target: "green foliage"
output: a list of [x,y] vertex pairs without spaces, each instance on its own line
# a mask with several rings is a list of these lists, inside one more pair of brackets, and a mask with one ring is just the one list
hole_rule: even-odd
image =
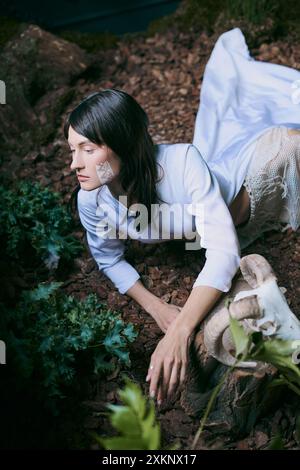
[[245,361],[259,361],[271,364],[278,369],[280,375],[279,379],[273,380],[272,386],[280,385],[284,384],[300,396],[300,370],[293,359],[293,355],[300,347],[300,340],[285,340],[274,338],[264,338],[261,332],[254,332],[248,335],[245,332],[243,328],[236,319],[230,317],[230,327],[236,350],[236,358]]
[[230,318],[230,328],[232,336],[234,341],[235,347],[235,354],[237,359],[239,359],[245,355],[248,351],[251,343],[251,337],[246,334],[243,328],[237,320],[231,317]]
[[268,447],[267,446],[267,450],[284,450],[284,444],[281,436],[280,435],[276,435],[276,436],[272,438],[270,443]]
[[261,24],[271,15],[277,15],[279,8],[279,0],[189,0],[185,0],[180,7],[180,11],[156,20],[150,23],[148,30],[148,34],[153,34],[156,32],[162,32],[176,25],[181,30],[185,31],[191,27],[197,30],[201,30],[205,29],[209,32],[213,32],[216,21],[220,14],[224,14],[226,19],[242,19],[255,24]]
[[221,11],[224,9],[224,0],[186,0],[183,5],[180,5],[180,15],[177,11],[175,14],[167,15],[151,22],[147,31],[148,35],[152,35],[158,32],[163,32],[175,26],[181,31],[185,31],[189,28],[194,28],[198,30],[206,29],[211,31],[216,20]]
[[43,188],[39,183],[33,183],[25,181],[21,181],[15,189],[9,190],[3,186],[0,186],[0,196],[2,203],[0,215],[0,237],[2,244],[2,248],[8,256],[15,260],[21,260],[27,254],[29,249],[35,255],[42,258],[48,268],[56,268],[60,259],[70,260],[82,250],[81,242],[69,234],[72,223],[72,218],[65,207],[60,204],[60,197],[59,193],[53,192],[47,188]]
[[[234,368],[242,361],[258,361],[270,363],[277,368],[281,375],[278,379],[273,379],[271,386],[275,386],[285,384],[296,393],[300,395],[300,370],[293,361],[293,353],[299,349],[300,345],[300,341],[288,341],[272,338],[264,339],[262,333],[255,332],[251,334],[247,335],[244,329],[237,319],[230,317],[230,329],[235,347],[235,361],[231,367],[229,367],[217,385],[213,389],[208,403],[193,441],[191,449],[195,449],[198,441],[201,435],[210,412],[220,391],[226,380]],[[270,449],[281,449],[283,446],[280,436],[276,436],[271,444]],[[229,298],[227,305],[231,302]],[[299,430],[300,428],[300,420],[299,422]]]
[[6,332],[7,347],[13,359],[17,375],[31,380],[35,378],[42,384],[48,397],[56,399],[64,397],[63,391],[66,386],[73,385],[77,370],[76,357],[84,352],[87,354],[86,361],[92,372],[99,374],[113,370],[112,357],[130,367],[128,346],[137,336],[132,324],[125,325],[119,314],[108,309],[103,304],[99,302],[95,294],[91,294],[83,300],[79,301],[62,293],[59,288],[62,283],[58,282],[47,284],[41,282],[36,290],[23,292],[21,300],[14,310],[5,309],[2,318],[2,326]]
[[250,22],[257,24],[261,23],[267,19],[278,7],[278,0],[227,0],[226,3],[228,13],[230,17],[236,18],[241,17]]
[[[147,401],[138,385],[132,382],[125,376],[124,379],[126,383],[124,390],[119,390],[119,395],[125,406],[108,404],[107,408],[111,410],[110,418],[112,426],[121,434],[110,438],[102,438],[93,433],[93,435],[96,441],[103,447],[108,450],[161,450],[161,434],[160,425],[155,422],[155,406],[153,400]],[[175,450],[179,448],[178,444],[166,450]]]

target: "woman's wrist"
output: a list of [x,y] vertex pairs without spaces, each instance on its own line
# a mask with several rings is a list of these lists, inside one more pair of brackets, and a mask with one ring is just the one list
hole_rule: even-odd
[[144,307],[145,311],[153,317],[155,317],[156,312],[158,307],[160,306],[162,302],[161,299],[153,295],[153,297],[148,300]]
[[198,286],[193,288],[190,295],[175,321],[178,328],[184,329],[190,336],[204,319],[211,310],[219,299],[223,292],[217,289],[207,286]]
[[148,313],[152,316],[155,315],[156,307],[159,305],[160,299],[148,290],[145,287],[140,280],[136,280],[138,281],[125,293],[132,298]]
[[174,321],[174,323],[173,327],[179,330],[179,329],[183,332],[188,336],[191,336],[194,332],[198,322],[193,317],[186,315],[185,314],[184,306]]

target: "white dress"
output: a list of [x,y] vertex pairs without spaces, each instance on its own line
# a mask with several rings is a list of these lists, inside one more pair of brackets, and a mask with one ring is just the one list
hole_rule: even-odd
[[289,67],[255,60],[251,57],[242,32],[238,27],[224,33],[218,38],[205,69],[200,95],[200,104],[196,118],[193,142],[218,179],[224,198],[229,205],[244,184],[250,196],[251,214],[248,224],[237,229],[241,249],[245,248],[265,231],[273,229],[285,230],[289,227],[296,231],[300,224],[300,135],[287,135],[287,128],[300,129],[300,72]]
[[[193,143],[161,144],[156,145],[156,158],[164,170],[164,177],[158,184],[158,192],[169,208],[177,204],[184,209],[176,213],[170,224],[166,218],[162,223],[162,230],[154,230],[154,238],[148,228],[137,234],[133,214],[113,196],[106,185],[91,191],[80,190],[78,194],[78,208],[81,221],[86,230],[89,248],[101,271],[111,280],[120,293],[125,293],[141,276],[125,258],[125,241],[132,237],[144,243],[157,242],[175,238],[188,238],[196,234],[196,249],[206,248],[206,261],[193,286],[204,285],[214,287],[225,292],[229,290],[240,261],[240,242],[229,211],[228,207],[240,189],[250,171],[257,148],[256,144],[265,133],[279,127],[300,128],[300,105],[292,101],[293,83],[300,79],[300,72],[287,67],[256,61],[250,57],[243,34],[238,27],[220,36],[207,63],[200,95],[200,104],[196,119]],[[172,237],[164,236],[168,232]],[[256,217],[253,211],[252,219]]]

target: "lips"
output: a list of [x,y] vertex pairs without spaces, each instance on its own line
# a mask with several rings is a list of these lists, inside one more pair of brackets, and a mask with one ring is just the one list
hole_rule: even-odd
[[87,176],[81,175],[77,175],[77,178],[80,180],[86,180],[90,178]]

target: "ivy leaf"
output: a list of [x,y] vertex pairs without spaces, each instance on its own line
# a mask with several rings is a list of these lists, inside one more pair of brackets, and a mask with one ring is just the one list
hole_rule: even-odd
[[40,283],[37,288],[29,292],[27,298],[30,301],[34,302],[36,301],[49,299],[53,292],[59,288],[63,283],[64,282],[52,282],[50,283]]

